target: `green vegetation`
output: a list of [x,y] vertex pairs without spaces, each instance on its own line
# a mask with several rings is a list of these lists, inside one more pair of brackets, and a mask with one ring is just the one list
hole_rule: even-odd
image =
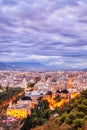
[[52,93],[53,92],[49,91],[45,94],[48,95],[52,98]]
[[5,90],[6,91],[1,92],[0,95],[0,103],[1,105],[3,101],[8,100],[17,94],[23,91],[21,88],[11,88],[7,86]]
[[2,114],[3,115],[7,109],[9,104],[9,100],[14,97],[16,98],[14,99],[12,99],[12,103],[16,103],[19,99],[21,95],[20,96],[18,95],[18,96],[16,95],[22,92],[23,92],[23,89],[19,88],[10,88],[8,85],[3,92],[0,92],[0,116]]
[[[61,116],[57,117],[56,121],[59,123],[60,127],[65,124],[67,124],[69,126],[69,130],[82,130],[83,127],[85,122],[87,119],[87,98],[86,100],[87,96],[87,90],[83,92],[82,91],[81,96],[76,97],[76,98],[71,100],[69,104],[66,105],[68,106],[64,106],[58,111],[60,115]],[[66,112],[62,111],[64,107],[65,111]]]
[[57,102],[60,102],[61,101],[61,97],[58,95],[53,99]]
[[32,88],[33,88],[35,84],[36,83],[30,83],[26,86]]
[[52,113],[51,109],[50,111],[49,108],[49,104],[47,100],[39,100],[37,105],[35,105],[35,106],[31,111],[31,115],[27,117],[25,121],[24,120],[24,124],[22,128],[20,129],[23,130],[31,130],[29,129],[34,128],[38,125],[41,125],[45,123],[50,117]]
[[22,97],[24,98],[20,98],[23,100],[32,100],[31,97],[27,96]]
[[[80,93],[82,94],[78,96],[74,99],[71,99],[69,103],[65,104],[62,107],[58,108],[60,107],[55,108],[55,110],[53,111],[49,110],[49,107],[45,106],[47,101],[43,103],[44,102],[39,99],[38,101],[38,105],[36,105],[34,109],[32,111],[30,116],[28,116],[24,123],[23,128],[22,126],[21,130],[30,130],[32,127],[32,130],[87,130],[87,90]],[[60,97],[56,97],[55,101],[60,100]],[[58,117],[54,117],[55,113],[58,114]],[[50,94],[51,96],[51,93],[47,93]]]

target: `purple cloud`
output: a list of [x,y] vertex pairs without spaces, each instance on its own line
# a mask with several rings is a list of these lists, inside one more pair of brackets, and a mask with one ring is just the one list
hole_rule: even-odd
[[[46,0],[43,1],[39,0],[20,0],[22,1],[14,0],[1,0],[0,3],[0,54],[1,58],[0,61],[10,61],[10,62],[14,60],[17,61],[23,61],[36,60],[40,62],[43,62],[43,60],[38,60],[44,57],[44,64],[50,64],[54,63],[54,65],[58,63],[57,61],[57,57],[60,63],[66,66],[66,62],[70,67],[71,63],[75,66],[81,66],[80,63],[81,65],[80,59],[84,61],[84,68],[87,64],[86,65],[87,53],[87,13],[86,15],[87,9],[87,0],[82,0],[84,1],[78,0],[73,1],[67,0],[52,0],[54,1]],[[35,59],[35,56],[39,57]],[[32,57],[33,54],[33,58],[29,58]]]

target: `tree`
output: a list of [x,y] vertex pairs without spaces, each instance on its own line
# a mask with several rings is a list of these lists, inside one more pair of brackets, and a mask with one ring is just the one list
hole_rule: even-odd
[[66,94],[70,92],[66,89],[62,90],[61,92]]
[[85,116],[83,112],[79,112],[79,110],[76,114],[76,118],[84,118],[84,116]]
[[45,117],[47,119],[49,119],[53,112],[52,110],[48,110],[47,112],[46,110]]
[[41,96],[36,100],[40,101],[44,98]]
[[64,114],[60,116],[59,118],[60,126],[63,122],[64,123],[66,116],[65,114]]
[[51,99],[52,97],[52,93],[53,92],[49,91],[45,94],[48,95],[50,95]]
[[54,113],[59,113],[59,107],[57,107],[54,109]]
[[84,99],[82,102],[83,104],[87,106],[87,99]]
[[22,128],[20,129],[23,130],[30,130],[32,127],[32,117],[30,116],[28,116],[25,121]]
[[68,114],[66,117],[65,122],[70,125],[70,123],[71,125],[74,119],[75,119],[75,115],[71,114]]
[[21,130],[30,130],[32,128],[36,127],[37,125],[41,125],[47,120],[47,116],[46,113],[47,115],[46,111],[47,112],[49,108],[49,104],[47,100],[40,100],[36,106],[35,104],[35,106],[31,111],[31,115],[27,117],[27,118],[24,123],[23,128],[22,126]]
[[7,85],[6,90],[7,92],[9,89],[9,85]]
[[53,99],[57,102],[60,102],[61,101],[61,97],[58,95]]
[[73,120],[73,126],[72,124],[73,128],[77,129],[82,127],[84,124],[84,119],[80,119],[76,118],[78,119]]
[[21,99],[23,100],[32,100],[31,97],[27,96],[26,96]]
[[31,83],[30,82],[29,87],[33,88],[35,84],[36,83]]
[[86,112],[87,108],[87,106],[83,104],[79,104],[81,105],[78,105],[78,111]]

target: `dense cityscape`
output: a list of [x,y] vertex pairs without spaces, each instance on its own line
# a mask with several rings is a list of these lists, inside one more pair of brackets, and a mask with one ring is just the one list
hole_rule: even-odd
[[[8,89],[13,88],[15,89],[20,88],[21,90],[16,96],[15,93],[7,103],[3,104],[3,101],[1,102],[2,106],[0,107],[1,111],[0,128],[4,129],[3,130],[7,128],[11,129],[13,128],[17,129],[17,130],[21,128],[21,120],[27,117],[27,115],[31,115],[31,109],[34,108],[35,105],[38,104],[38,98],[42,97],[44,101],[45,100],[47,100],[49,102],[49,106],[51,110],[53,110],[57,107],[61,107],[64,104],[69,102],[69,100],[74,98],[82,92],[82,91],[87,89],[87,72],[85,71],[69,71],[47,72],[39,72],[17,71],[0,71],[0,93],[2,93],[6,91]],[[63,100],[59,101],[54,100],[59,94],[62,99]],[[5,105],[8,105],[3,111],[3,105],[5,108]],[[18,98],[16,102],[12,102],[17,98]],[[7,100],[9,99],[4,99]],[[2,117],[3,115],[3,119]],[[50,95],[52,96],[49,96]],[[16,98],[13,98],[14,97]]]

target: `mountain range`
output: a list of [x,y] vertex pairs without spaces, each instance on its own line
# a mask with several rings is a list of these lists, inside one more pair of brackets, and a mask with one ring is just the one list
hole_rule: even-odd
[[49,66],[51,67],[49,67],[38,62],[10,62],[6,63],[0,63],[0,70],[49,70],[53,68],[54,67]]
[[63,68],[63,66],[59,66],[51,65],[47,66],[49,65],[45,65],[39,62],[3,62],[5,63],[1,62],[0,63],[0,70],[23,70],[36,71],[34,70],[39,71],[48,71],[46,70],[50,71],[51,69],[51,71],[60,70],[80,70],[87,71],[87,68],[81,69],[80,68],[76,69],[68,68],[69,67]]

